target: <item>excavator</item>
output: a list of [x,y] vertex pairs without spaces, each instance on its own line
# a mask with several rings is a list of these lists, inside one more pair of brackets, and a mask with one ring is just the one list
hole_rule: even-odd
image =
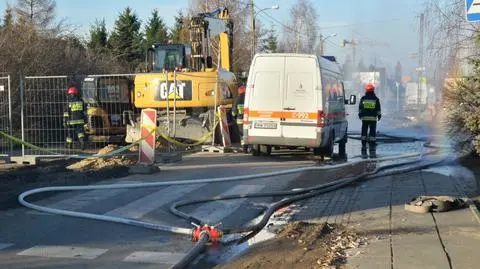
[[[152,108],[157,110],[157,120],[160,131],[170,137],[195,141],[214,130],[215,122],[219,121],[215,117],[215,107],[222,105],[227,106],[227,116],[230,114],[236,87],[236,80],[231,68],[233,25],[227,9],[219,9],[213,12],[196,14],[189,21],[189,29],[190,39],[188,44],[158,44],[149,49],[147,53],[147,72],[136,74],[134,81],[134,106],[139,109]],[[132,114],[128,116],[126,142],[130,143],[140,138],[140,116]],[[212,47],[212,43],[218,44],[216,52]],[[213,54],[217,59],[217,65],[213,64]]]

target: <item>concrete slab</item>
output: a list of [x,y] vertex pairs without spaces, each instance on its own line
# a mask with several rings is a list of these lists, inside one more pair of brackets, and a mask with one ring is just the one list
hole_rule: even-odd
[[8,155],[4,155],[0,154],[0,161],[3,161],[5,163],[10,163],[11,161],[11,157]]
[[158,166],[154,165],[149,165],[138,164],[131,166],[129,170],[129,173],[134,174],[153,174],[159,172],[160,172],[160,168]]
[[163,153],[157,154],[155,156],[155,162],[158,163],[172,163],[179,162],[182,160],[182,156],[183,156],[182,152],[171,152],[167,153]]
[[229,147],[217,146],[207,145],[203,145],[202,148],[202,152],[220,153],[232,153],[233,151],[233,149]]

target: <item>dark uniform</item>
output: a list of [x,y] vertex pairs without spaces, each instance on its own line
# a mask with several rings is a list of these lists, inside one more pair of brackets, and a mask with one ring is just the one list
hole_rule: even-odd
[[64,112],[64,126],[67,128],[66,145],[69,148],[73,148],[73,143],[77,138],[83,150],[85,147],[85,137],[84,126],[85,122],[84,103],[80,97],[78,89],[73,86],[68,88],[68,103],[66,108]]
[[374,91],[375,87],[371,84],[366,85],[366,94],[361,99],[359,103],[359,111],[358,115],[362,122],[362,130],[361,134],[362,148],[362,154],[366,156],[366,146],[368,141],[369,146],[370,156],[375,158],[376,152],[376,134],[377,120],[381,120],[381,107],[379,98],[375,95]]
[[244,146],[243,135],[243,126],[244,110],[245,94],[245,90],[246,90],[245,86],[241,86],[238,90],[238,94],[239,94],[235,100],[232,110],[232,114],[236,121],[236,125],[237,125],[241,141],[242,147]]

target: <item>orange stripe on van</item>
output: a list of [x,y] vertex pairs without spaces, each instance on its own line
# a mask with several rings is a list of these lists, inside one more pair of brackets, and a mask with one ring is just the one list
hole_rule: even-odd
[[277,111],[257,111],[249,110],[247,115],[251,118],[271,118],[278,119],[282,118],[287,119],[296,119],[303,120],[301,119],[310,120],[317,120],[318,115],[316,114],[318,113],[300,112],[293,112],[287,111],[289,112]]
[[282,116],[283,112],[279,111],[258,111],[250,110],[249,113],[249,117],[252,118],[282,118]]

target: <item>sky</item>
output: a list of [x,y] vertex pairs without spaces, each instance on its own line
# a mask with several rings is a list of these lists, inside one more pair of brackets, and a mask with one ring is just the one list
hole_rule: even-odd
[[[332,34],[337,34],[326,41],[326,55],[335,55],[341,64],[347,56],[352,54],[352,46],[341,47],[342,39],[350,40],[354,38],[360,43],[364,42],[378,44],[374,46],[367,44],[357,46],[357,61],[362,59],[366,65],[375,64],[379,66],[385,66],[392,71],[396,63],[400,60],[406,74],[417,66],[416,60],[408,58],[409,53],[418,52],[418,36],[419,20],[418,15],[423,11],[422,0],[342,0],[338,1],[326,0],[311,0],[318,14],[318,23],[320,27],[320,32],[325,36]],[[96,19],[105,19],[109,29],[111,29],[117,16],[125,7],[130,6],[142,20],[147,20],[153,8],[157,8],[168,26],[173,25],[173,18],[177,11],[188,8],[189,0],[65,0],[57,0],[57,16],[64,19],[82,35],[85,36],[90,25],[94,23]],[[255,4],[260,8],[266,8],[277,4],[280,9],[265,11],[278,21],[273,21],[264,14],[260,14],[257,16],[265,26],[275,28],[281,33],[283,29],[281,23],[288,23],[291,7],[297,0],[255,0]],[[0,1],[0,10],[4,9],[7,1],[11,4],[15,2],[14,0]],[[217,0],[207,0],[215,2]]]

